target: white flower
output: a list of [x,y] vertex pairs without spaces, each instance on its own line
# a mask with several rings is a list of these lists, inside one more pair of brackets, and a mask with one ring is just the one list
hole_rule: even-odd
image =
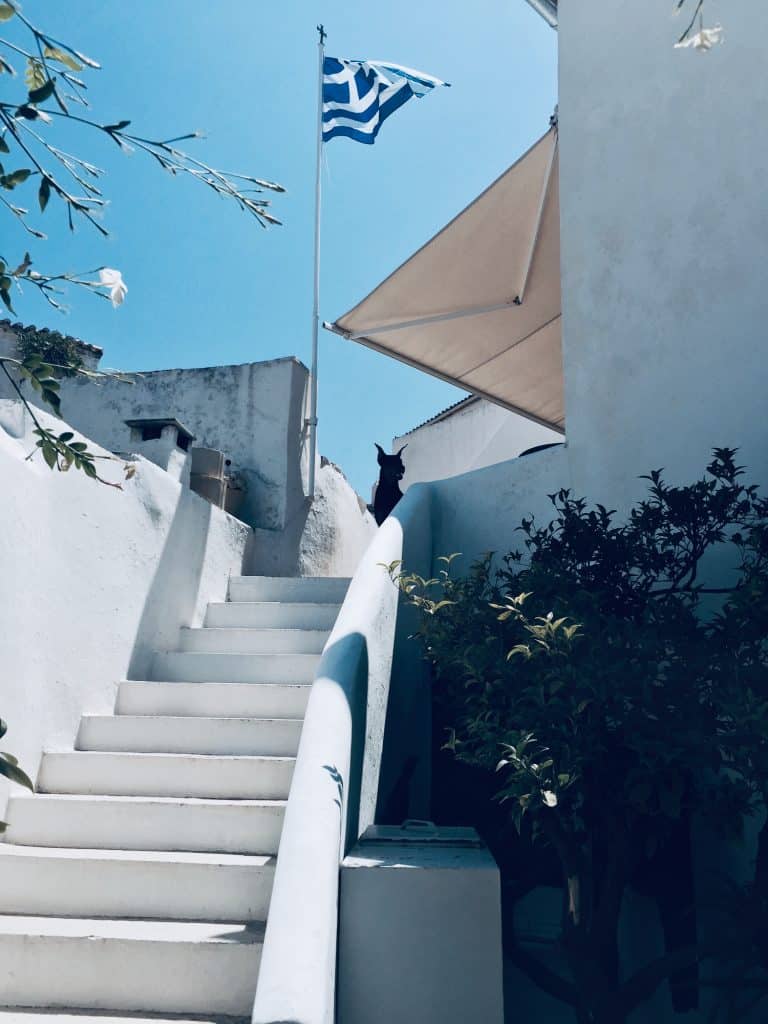
[[128,291],[127,287],[124,282],[120,271],[110,268],[104,267],[99,270],[99,274],[100,284],[108,289],[110,298],[115,309],[122,304]]
[[557,796],[554,792],[550,791],[542,791],[542,798],[545,805],[549,807],[553,807],[557,806],[558,802]]
[[712,49],[714,45],[722,42],[723,29],[722,25],[718,24],[712,28],[708,29],[702,26],[698,32],[692,36],[675,44],[675,48],[693,48],[702,53],[706,52]]

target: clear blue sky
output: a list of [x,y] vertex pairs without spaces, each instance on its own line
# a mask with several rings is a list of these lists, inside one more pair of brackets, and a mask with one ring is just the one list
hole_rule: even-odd
[[[68,316],[57,315],[29,291],[15,300],[19,319],[71,333],[105,348],[104,365],[135,370],[237,363],[294,355],[309,363],[312,283],[313,180],[316,113],[316,23],[325,22],[329,56],[391,60],[451,81],[452,87],[407,104],[387,121],[373,147],[338,138],[326,146],[321,317],[331,320],[344,313],[480,192],[546,130],[556,99],[556,36],[523,0],[390,0],[385,5],[336,0],[286,0],[282,2],[175,0],[70,0],[54,4],[25,0],[24,11],[30,18],[100,61],[104,70],[88,74],[94,116],[106,123],[129,117],[140,133],[162,137],[193,129],[205,130],[208,138],[188,144],[213,166],[279,180],[289,191],[272,202],[285,226],[265,231],[234,207],[190,180],[172,178],[138,154],[124,159],[110,142],[78,129],[68,139],[70,149],[109,169],[105,193],[113,200],[104,220],[112,235],[106,242],[84,224],[70,237],[59,203],[33,219],[50,237],[34,244],[3,218],[2,251],[10,260],[29,246],[40,270],[82,270],[103,264],[121,269],[130,291],[121,310],[70,288]],[[376,475],[374,440],[384,444],[462,396],[462,392],[390,359],[321,332],[319,451],[342,466],[355,487],[366,496]],[[35,209],[34,187],[14,195]]]

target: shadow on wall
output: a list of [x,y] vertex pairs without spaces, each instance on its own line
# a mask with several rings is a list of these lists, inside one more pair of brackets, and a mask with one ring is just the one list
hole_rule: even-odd
[[[307,381],[306,370],[297,363],[292,369],[293,378],[290,392],[291,398],[285,435],[285,460],[286,470],[283,518],[278,530],[256,528],[247,552],[245,564],[247,573],[282,576],[297,575],[301,543],[312,503],[305,493],[303,463],[306,441],[306,430],[304,422]],[[302,376],[305,383],[301,387]]]
[[[153,651],[173,649],[177,644],[179,626],[191,624],[194,617],[206,555],[213,509],[210,503],[182,488],[167,533],[166,539],[151,582],[137,627],[136,634],[127,672],[128,678],[146,678]],[[162,518],[157,505],[152,503],[151,493],[144,506],[152,529],[162,529]]]
[[300,503],[294,500],[288,502],[288,516],[282,530],[270,530],[255,528],[250,539],[245,561],[245,574],[281,576],[289,576],[298,575],[301,546],[307,522],[313,503],[302,493]]
[[324,652],[318,674],[331,683],[335,683],[346,704],[351,730],[348,776],[346,780],[336,764],[322,766],[336,786],[335,801],[342,813],[343,841],[343,851],[348,850],[356,843],[360,832],[360,814],[365,742],[367,734],[367,714],[369,661],[366,637],[360,633],[351,633],[339,639]]
[[[431,669],[415,636],[419,628],[419,612],[399,593],[390,683],[387,704],[380,776],[375,821],[380,824],[399,825],[408,818],[428,819],[431,797],[432,690]],[[427,502],[420,515],[404,517],[402,502],[391,511],[390,517],[403,523],[402,567],[409,572],[416,572],[427,578],[432,575],[433,549],[432,502]],[[417,484],[427,489],[431,493],[431,485]]]

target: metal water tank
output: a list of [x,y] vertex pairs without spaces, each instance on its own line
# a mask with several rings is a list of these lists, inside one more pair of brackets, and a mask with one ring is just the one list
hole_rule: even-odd
[[191,453],[191,460],[190,489],[217,506],[223,508],[226,500],[226,482],[224,476],[224,467],[225,457],[223,452],[217,450],[201,447],[193,447]]

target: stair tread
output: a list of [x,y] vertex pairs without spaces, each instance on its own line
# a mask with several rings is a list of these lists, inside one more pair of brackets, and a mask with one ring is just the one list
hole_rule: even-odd
[[152,1014],[144,1012],[134,1013],[123,1011],[114,1012],[71,1009],[0,1007],[0,1024],[249,1024],[248,1018],[214,1015],[182,1015]]
[[0,858],[25,858],[29,857],[43,859],[86,860],[92,862],[173,863],[223,867],[273,867],[275,863],[275,856],[260,854],[232,854],[221,852],[206,852],[131,850],[92,848],[42,847],[4,842],[0,842]]
[[137,919],[74,918],[15,915],[0,915],[0,937],[12,935],[56,938],[117,939],[132,941],[259,944],[263,942],[265,922],[251,922],[247,923]]
[[[245,688],[254,687],[253,683],[211,681],[189,680],[190,681],[177,680],[147,679],[121,679],[119,685],[149,685],[154,686],[158,685],[179,686],[189,685],[196,686],[239,687]],[[257,684],[260,688],[304,688],[311,687],[312,682],[265,682]],[[225,627],[203,627],[207,628],[227,628]],[[237,629],[246,627],[233,627]]]
[[163,796],[150,795],[146,796],[107,795],[101,794],[72,794],[27,793],[14,795],[10,798],[13,803],[26,800],[47,801],[54,800],[72,802],[117,801],[125,804],[154,803],[165,805],[186,805],[219,807],[230,806],[239,808],[246,807],[285,807],[287,801],[274,799],[229,799]]
[[304,576],[300,577],[280,576],[252,575],[242,575],[240,576],[230,576],[230,583],[244,581],[261,581],[268,582],[281,581],[279,582],[289,581],[299,583],[308,583],[312,586],[316,581],[318,585],[332,581],[339,584],[344,583],[348,585],[351,581],[351,577],[325,576]]
[[[154,759],[195,760],[203,763],[228,762],[243,764],[255,764],[263,762],[295,763],[296,757],[287,755],[251,754],[208,754],[173,752],[66,750],[45,750],[43,757],[68,757],[82,759],[128,758],[149,760]],[[122,717],[163,717],[161,716],[118,716]]]
[[[251,723],[288,722],[302,721],[304,719],[289,717],[270,717],[266,718],[251,716],[200,716],[178,715],[151,715],[147,716],[116,714],[83,714],[80,720],[113,719],[124,721],[134,719],[146,724],[146,718],[169,721],[204,723],[209,722],[227,722],[234,721]],[[241,684],[261,686],[263,684]]]
[[[296,653],[284,652],[268,653],[264,652],[250,653],[252,652],[223,651],[211,652],[187,651],[176,648],[167,650],[158,651],[157,654],[174,655],[193,655],[202,658],[211,656],[244,659],[274,660],[307,659],[319,660],[322,654],[300,652]],[[197,629],[226,629],[230,627],[197,627]],[[249,629],[252,627],[231,627],[233,629]]]
[[[330,634],[330,629],[309,627],[285,626],[218,626],[203,625],[192,627],[181,627],[181,632],[218,632],[225,633],[239,632],[268,633],[316,633],[326,635]],[[264,651],[263,656],[278,656],[287,652],[276,652],[274,655]]]
[[332,607],[341,608],[343,602],[302,601],[298,602],[287,601],[253,600],[248,601],[231,601],[209,602],[207,607],[218,607],[236,604],[241,607],[245,606],[262,607],[277,607],[296,604],[300,604],[304,609],[315,608],[319,610],[326,610]]

